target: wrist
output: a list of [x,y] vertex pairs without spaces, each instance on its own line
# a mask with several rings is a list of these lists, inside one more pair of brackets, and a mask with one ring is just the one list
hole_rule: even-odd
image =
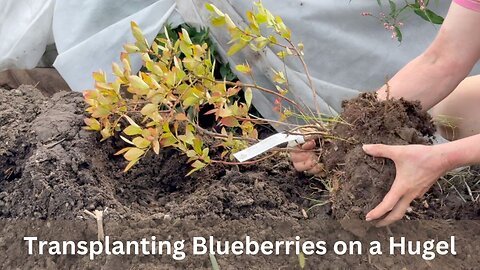
[[441,144],[432,146],[434,149],[435,157],[441,159],[442,167],[445,171],[449,171],[462,166],[465,165],[465,153],[462,153],[456,149],[454,144],[450,143]]

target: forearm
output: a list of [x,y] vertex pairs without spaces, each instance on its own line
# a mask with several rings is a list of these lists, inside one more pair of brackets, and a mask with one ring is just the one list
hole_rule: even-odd
[[474,65],[478,60],[480,56],[480,32],[478,26],[480,23],[480,13],[468,10],[452,2],[450,10],[436,38],[426,51],[403,68],[388,82],[388,87],[384,86],[378,91],[379,97],[384,99],[388,96],[397,98],[402,97],[409,100],[420,100],[425,110],[429,109],[449,95],[456,87],[469,73]]
[[399,98],[402,97],[408,100],[417,100],[421,101],[424,110],[428,110],[438,103],[450,94],[461,81],[468,75],[469,69],[453,62],[440,56],[426,53],[428,54],[423,54],[416,58],[408,64],[389,80],[388,85],[384,85],[378,92],[380,98],[385,99],[389,97]]
[[458,167],[471,165],[476,164],[480,164],[480,134],[472,136],[466,138],[444,144],[432,146],[438,155],[446,161],[447,171]]

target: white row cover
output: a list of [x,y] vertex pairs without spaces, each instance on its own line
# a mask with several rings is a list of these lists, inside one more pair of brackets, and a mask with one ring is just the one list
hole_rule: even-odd
[[[204,4],[210,2],[229,14],[238,25],[246,24],[245,12],[253,7],[252,1],[246,0],[86,0],[79,1],[29,0],[0,0],[1,7],[0,12],[0,71],[9,68],[34,68],[41,57],[47,44],[55,42],[59,53],[54,65],[73,90],[80,91],[93,87],[92,72],[102,69],[111,74],[111,63],[118,60],[124,43],[134,42],[130,30],[130,21],[136,21],[151,42],[167,21],[180,22],[178,13],[182,15],[184,21],[201,26],[209,26],[209,14]],[[361,13],[367,11],[378,15],[379,9],[377,1],[299,0],[280,1],[276,0],[263,0],[264,5],[275,14],[280,15],[292,30],[294,40],[305,44],[306,61],[310,69],[317,90],[316,94],[323,113],[334,114],[340,111],[340,101],[354,96],[360,91],[375,90],[404,65],[423,51],[433,39],[439,28],[413,15],[406,16],[402,30],[404,35],[402,44],[394,40],[380,22],[370,17],[362,17]],[[246,49],[239,54],[227,59],[233,66],[247,61],[253,67],[256,83],[275,89],[272,83],[272,70],[284,70],[284,64],[276,55],[276,51],[268,49],[260,53],[254,53]],[[287,75],[290,83],[290,97],[302,104],[313,107],[313,98],[302,66],[298,60],[292,58],[286,62]],[[275,98],[255,90],[253,103],[264,117],[274,119],[278,117],[273,108]],[[223,28],[212,28],[211,33],[224,57],[228,47],[229,36]],[[444,16],[451,1],[439,1],[430,8]],[[137,58],[133,67],[138,70],[142,62]],[[242,81],[249,82],[250,78],[239,74]],[[404,0],[397,0],[398,6],[403,4]]]

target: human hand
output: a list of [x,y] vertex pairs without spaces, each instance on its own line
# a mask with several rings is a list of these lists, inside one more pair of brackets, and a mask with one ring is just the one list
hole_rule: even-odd
[[377,227],[386,226],[402,218],[413,200],[424,195],[437,180],[450,169],[450,165],[445,156],[440,152],[436,146],[415,145],[397,146],[391,146],[378,144],[372,145],[364,145],[363,150],[371,156],[388,158],[394,161],[396,168],[396,176],[390,190],[379,205],[369,212],[366,216],[366,221],[376,220],[382,217],[386,214],[376,225]]
[[316,153],[312,151],[307,150],[314,150],[316,146],[315,140],[306,141],[302,146],[296,147],[300,150],[306,150],[304,151],[292,151],[290,157],[296,170],[302,172],[313,175],[319,174],[319,173],[323,172],[323,166],[318,163],[318,157]]

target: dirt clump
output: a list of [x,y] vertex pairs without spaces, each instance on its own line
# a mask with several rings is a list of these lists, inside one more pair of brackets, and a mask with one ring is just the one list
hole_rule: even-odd
[[395,176],[395,165],[391,160],[368,156],[362,149],[362,144],[382,144],[395,145],[418,144],[430,144],[428,137],[434,135],[435,129],[431,117],[422,110],[419,102],[410,102],[402,99],[398,100],[391,99],[384,101],[378,101],[375,93],[365,93],[352,100],[344,101],[342,105],[344,110],[340,116],[340,120],[332,130],[332,134],[335,139],[325,142],[322,148],[321,160],[325,165],[327,170],[332,172],[330,176],[334,191],[332,195],[334,217],[338,219],[364,219],[365,215],[379,203],[390,188]]

